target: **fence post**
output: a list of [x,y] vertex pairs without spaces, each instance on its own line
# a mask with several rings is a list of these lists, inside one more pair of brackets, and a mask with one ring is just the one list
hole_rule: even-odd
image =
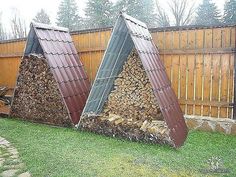
[[236,120],[236,26],[235,28],[235,35],[234,44],[235,42],[234,51],[234,96],[233,111],[233,119]]

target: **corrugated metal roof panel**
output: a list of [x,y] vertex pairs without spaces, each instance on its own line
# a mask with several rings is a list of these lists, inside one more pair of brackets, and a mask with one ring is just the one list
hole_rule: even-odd
[[56,80],[63,99],[68,109],[71,119],[74,124],[79,123],[80,115],[85,104],[87,97],[89,93],[90,87],[89,81],[82,64],[79,58],[71,37],[67,28],[55,27],[48,25],[40,24],[36,23],[32,23],[31,26],[30,39],[28,39],[25,52],[25,56],[33,52],[32,47],[38,40],[38,44],[41,48],[42,53],[46,58],[53,75]]
[[103,58],[87,101],[82,114],[90,113],[99,114],[112,89],[115,78],[116,78],[121,70],[125,60],[126,60],[133,47],[135,47],[139,55],[154,91],[155,96],[159,105],[164,118],[171,132],[170,136],[174,143],[175,147],[181,146],[184,142],[187,136],[187,128],[177,99],[172,88],[169,80],[165,71],[164,65],[160,59],[158,50],[154,43],[146,25],[138,20],[125,14],[121,14],[117,21],[112,33],[108,46]]

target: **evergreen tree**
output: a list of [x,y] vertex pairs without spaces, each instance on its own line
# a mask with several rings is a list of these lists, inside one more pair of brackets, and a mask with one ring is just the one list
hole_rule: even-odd
[[228,0],[227,2],[226,0],[224,7],[224,11],[223,22],[226,24],[236,24],[236,0]]
[[57,25],[69,28],[69,30],[78,30],[79,26],[79,23],[81,19],[78,14],[78,8],[76,3],[75,0],[62,0],[59,6],[59,9],[57,15],[58,16],[57,21]]
[[85,22],[87,27],[92,28],[97,28],[111,26],[113,25],[113,19],[114,15],[113,10],[113,3],[109,0],[89,0],[86,7],[85,12],[86,17]]
[[197,10],[197,14],[195,24],[198,25],[205,25],[209,26],[218,25],[220,24],[220,13],[215,3],[211,2],[211,0],[203,0],[203,3],[200,5],[199,6]]
[[156,16],[154,12],[154,4],[153,0],[118,0],[115,7],[116,11],[116,15],[120,11],[126,12],[127,14],[132,16],[144,22],[150,27],[152,27],[156,25]]
[[34,19],[32,20],[39,23],[50,24],[50,20],[49,16],[45,11],[44,9],[41,9],[36,15]]

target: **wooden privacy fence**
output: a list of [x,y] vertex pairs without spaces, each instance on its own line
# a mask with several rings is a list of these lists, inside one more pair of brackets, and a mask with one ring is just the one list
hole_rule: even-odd
[[[168,75],[171,81],[174,90],[179,100],[183,112],[188,115],[195,115],[226,118],[233,118],[233,110],[232,106],[234,101],[234,71],[235,49],[235,36],[236,26],[220,26],[222,27],[203,28],[199,27],[177,28],[172,27],[151,29],[152,35],[155,42],[159,49],[161,58],[164,63]],[[111,28],[101,29],[72,32],[72,37],[79,54],[91,81],[94,79],[111,34]],[[14,88],[21,57],[25,46],[25,39],[8,41],[0,43],[0,86],[5,85]]]

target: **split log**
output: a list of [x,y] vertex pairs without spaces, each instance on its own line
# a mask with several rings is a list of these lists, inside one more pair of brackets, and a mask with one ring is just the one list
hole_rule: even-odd
[[5,106],[5,102],[1,100],[0,101],[0,107],[1,107]]

